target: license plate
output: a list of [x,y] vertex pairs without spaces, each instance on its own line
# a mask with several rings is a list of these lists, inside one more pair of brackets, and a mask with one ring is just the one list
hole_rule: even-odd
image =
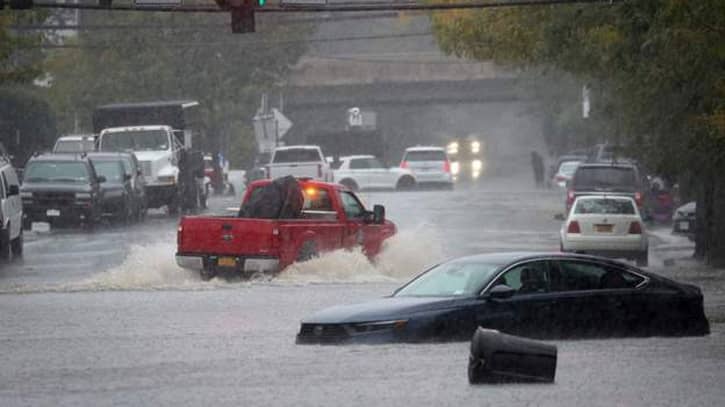
[[218,266],[227,267],[235,267],[236,265],[236,259],[233,257],[221,257],[217,259],[217,264]]
[[594,225],[595,232],[606,233],[611,233],[613,229],[613,225],[609,224],[598,224]]
[[59,217],[60,215],[60,210],[54,209],[49,209],[46,211],[46,215],[50,217]]
[[679,222],[679,229],[682,231],[688,231],[689,229],[689,222],[683,221],[681,222]]

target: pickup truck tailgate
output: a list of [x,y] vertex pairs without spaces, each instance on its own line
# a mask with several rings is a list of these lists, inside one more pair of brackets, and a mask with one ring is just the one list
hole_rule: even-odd
[[276,255],[278,251],[278,239],[277,222],[273,220],[226,217],[192,217],[183,217],[179,227],[178,246],[179,253],[190,254],[196,253],[209,255],[266,256]]

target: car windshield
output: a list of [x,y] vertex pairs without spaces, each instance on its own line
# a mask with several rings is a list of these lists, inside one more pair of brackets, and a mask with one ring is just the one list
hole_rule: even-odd
[[101,139],[101,151],[113,152],[134,151],[157,151],[169,149],[169,137],[167,132],[163,130],[145,130],[141,131],[117,131],[104,133]]
[[574,213],[579,214],[610,214],[633,215],[635,214],[635,208],[633,202],[627,199],[606,199],[590,198],[582,199],[580,198],[577,202]]
[[574,188],[580,189],[583,188],[603,188],[601,189],[616,188],[631,190],[636,189],[636,179],[634,170],[630,167],[587,167],[579,166],[574,173]]
[[405,154],[404,161],[443,161],[447,160],[445,152],[438,150],[425,150],[417,151],[409,151]]
[[306,162],[317,162],[321,160],[319,153],[316,149],[286,149],[284,150],[279,150],[275,151],[273,161],[275,163],[283,163]]
[[102,161],[94,160],[93,164],[96,171],[97,175],[106,177],[107,182],[121,182],[123,179],[123,174],[122,165],[120,161]]
[[54,152],[59,153],[77,153],[93,151],[95,148],[95,144],[93,140],[87,139],[82,140],[58,140],[54,148]]
[[85,164],[81,162],[68,161],[68,162],[39,161],[29,163],[25,170],[24,177],[25,183],[41,183],[45,182],[54,183],[85,183],[89,182],[89,176],[87,168]]
[[460,296],[475,296],[495,274],[500,265],[494,264],[471,262],[449,262],[437,266],[429,270],[405,286],[396,293],[395,297],[437,297]]
[[580,163],[579,161],[567,161],[569,162],[564,162],[560,165],[558,173],[565,176],[572,176],[576,170]]

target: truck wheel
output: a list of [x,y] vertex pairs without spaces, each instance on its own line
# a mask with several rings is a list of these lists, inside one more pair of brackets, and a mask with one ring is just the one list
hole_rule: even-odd
[[305,241],[301,247],[298,253],[297,260],[298,262],[302,262],[310,260],[318,256],[316,245],[314,241]]
[[203,268],[200,272],[200,276],[203,282],[204,281],[209,281],[215,277],[216,273],[212,270],[205,268]]
[[23,233],[23,229],[21,228],[20,232],[17,238],[13,239],[11,242],[11,249],[13,256],[20,257],[22,257],[23,253],[23,246],[24,242]]
[[11,247],[11,242],[9,236],[9,230],[5,228],[0,234],[0,261],[6,262],[8,263],[12,261],[13,255]]
[[350,179],[344,179],[340,181],[340,184],[348,188],[352,191],[354,192],[358,191],[358,185],[354,180]]
[[642,253],[637,256],[636,261],[636,265],[639,267],[647,267],[648,265],[648,252],[646,251]]
[[397,190],[410,190],[414,188],[415,186],[415,179],[407,175],[402,177],[398,180],[396,187]]

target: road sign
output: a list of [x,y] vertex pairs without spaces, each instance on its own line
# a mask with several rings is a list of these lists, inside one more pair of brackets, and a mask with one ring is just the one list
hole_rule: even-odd
[[272,113],[276,122],[277,130],[277,138],[281,140],[284,136],[292,126],[292,122],[277,109],[273,107]]
[[354,107],[349,109],[348,110],[348,125],[352,127],[357,127],[362,126],[362,116],[361,111],[358,107]]

